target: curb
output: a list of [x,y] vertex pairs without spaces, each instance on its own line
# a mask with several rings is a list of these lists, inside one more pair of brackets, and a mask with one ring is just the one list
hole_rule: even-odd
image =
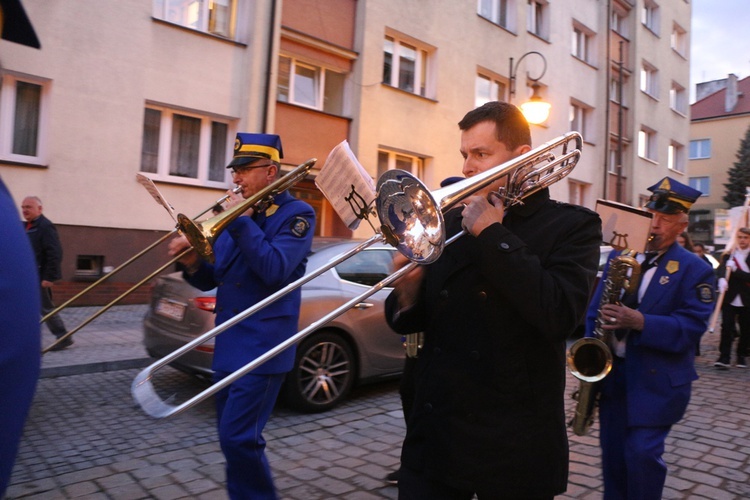
[[155,361],[151,358],[135,358],[128,359],[64,366],[50,367],[42,368],[40,372],[40,378],[51,378],[94,373],[114,371],[147,367]]

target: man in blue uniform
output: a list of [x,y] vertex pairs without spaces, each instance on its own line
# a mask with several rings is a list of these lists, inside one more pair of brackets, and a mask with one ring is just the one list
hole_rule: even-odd
[[[662,458],[666,438],[673,424],[682,419],[690,398],[692,381],[698,378],[694,368],[695,348],[705,330],[713,308],[715,279],[712,268],[677,243],[676,238],[687,228],[689,208],[701,193],[666,176],[648,190],[653,193],[645,209],[654,215],[646,254],[636,257],[641,263],[640,289],[631,296],[624,296],[621,304],[604,304],[598,312],[604,284],[608,277],[609,262],[589,306],[586,325],[586,336],[592,336],[599,315],[602,328],[612,332],[613,371],[602,381],[599,409],[605,499],[661,499],[667,468]],[[610,259],[620,252],[614,251]]]
[[[5,184],[0,177],[0,226],[2,233],[0,240],[0,254],[3,260],[0,270],[0,316],[0,378],[3,382],[0,386],[0,498],[4,498],[4,494],[9,483],[24,426],[34,395],[40,370],[41,353],[39,313],[41,306],[38,273],[31,245],[19,222],[20,218],[14,202]],[[40,44],[32,25],[19,0],[0,0],[0,39],[39,49]]]
[[[261,213],[252,208],[231,222],[217,239],[213,248],[216,261],[213,265],[199,259],[194,251],[181,260],[185,278],[198,289],[207,290],[216,287],[216,324],[221,324],[304,275],[314,231],[315,217],[313,208],[285,192],[276,196],[272,205]],[[295,350],[291,347],[221,391],[216,395],[219,440],[226,459],[227,487],[231,499],[277,499],[269,466],[264,453],[265,443],[261,433],[270,415],[286,373],[294,366]],[[297,330],[301,296],[301,290],[297,289],[216,337],[213,365],[215,382],[222,379],[295,334]],[[236,140],[233,161],[227,166],[233,170],[233,182],[242,188],[241,197],[247,199],[276,180],[279,175],[282,150],[280,138],[276,135],[239,133]],[[170,254],[176,255],[189,245],[182,236],[170,242]],[[231,193],[228,210],[243,200]]]

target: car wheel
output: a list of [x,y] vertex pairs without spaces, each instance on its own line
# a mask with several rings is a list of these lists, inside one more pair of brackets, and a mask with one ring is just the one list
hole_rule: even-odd
[[294,369],[287,375],[284,390],[284,399],[288,406],[295,410],[308,413],[326,411],[338,405],[349,393],[354,383],[355,365],[353,350],[347,341],[339,335],[331,332],[319,332],[302,341],[297,350]]

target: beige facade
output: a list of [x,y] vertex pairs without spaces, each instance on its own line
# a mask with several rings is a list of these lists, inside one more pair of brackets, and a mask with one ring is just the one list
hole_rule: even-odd
[[723,247],[727,242],[729,236],[726,224],[729,216],[727,211],[731,208],[723,199],[726,193],[725,185],[729,180],[728,173],[736,161],[740,145],[750,127],[750,104],[742,96],[750,92],[750,77],[739,81],[735,75],[730,75],[727,79],[699,84],[698,100],[691,107],[690,141],[692,146],[689,168],[691,184],[705,194],[695,204],[691,212],[691,222],[690,231],[694,240],[718,247]]
[[[42,43],[42,51],[0,41],[3,82],[0,99],[10,99],[8,88],[27,81],[41,89],[38,149],[32,156],[14,155],[6,144],[14,122],[0,113],[0,174],[18,202],[29,193],[42,197],[47,215],[60,226],[65,248],[64,281],[74,288],[94,274],[81,267],[113,267],[174,226],[170,217],[134,179],[139,172],[149,176],[178,212],[194,215],[209,207],[231,184],[223,166],[230,157],[236,131],[279,133],[282,137],[287,168],[315,156],[321,166],[332,146],[347,138],[362,165],[376,179],[385,168],[408,168],[434,189],[444,177],[461,174],[458,121],[481,101],[480,94],[520,104],[530,96],[534,82],[553,108],[546,123],[531,126],[535,146],[575,129],[584,133],[583,159],[569,177],[551,187],[553,198],[594,208],[597,198],[615,199],[616,176],[612,152],[623,132],[622,202],[637,205],[649,186],[665,175],[684,176],[684,162],[668,166],[670,146],[685,157],[688,140],[687,109],[674,111],[670,90],[688,87],[690,4],[684,0],[656,3],[646,0],[493,1],[443,0],[427,3],[417,0],[227,0],[208,13],[208,2],[165,0],[123,0],[113,3],[90,0],[23,0]],[[316,207],[319,234],[349,236],[310,179],[293,190]],[[613,81],[619,73],[619,40],[624,40],[623,108],[615,102]],[[652,140],[647,160],[638,155],[638,137],[641,130],[648,130]],[[117,281],[133,282],[142,269],[164,259],[162,252]],[[641,91],[641,68],[649,68],[650,87]],[[354,236],[371,236],[371,228],[363,224]],[[515,95],[510,94],[511,76],[515,76]],[[192,162],[190,168],[179,165],[183,158]]]

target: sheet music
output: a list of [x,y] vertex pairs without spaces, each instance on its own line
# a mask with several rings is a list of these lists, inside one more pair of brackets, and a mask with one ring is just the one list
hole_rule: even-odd
[[137,181],[146,188],[146,189],[158,203],[164,207],[169,213],[175,222],[177,222],[174,208],[166,200],[159,191],[151,179],[141,174],[136,174]]
[[346,139],[333,148],[316,178],[315,183],[332,205],[336,212],[348,228],[354,230],[366,216],[374,216],[371,211],[376,195],[375,182],[356,158]]

